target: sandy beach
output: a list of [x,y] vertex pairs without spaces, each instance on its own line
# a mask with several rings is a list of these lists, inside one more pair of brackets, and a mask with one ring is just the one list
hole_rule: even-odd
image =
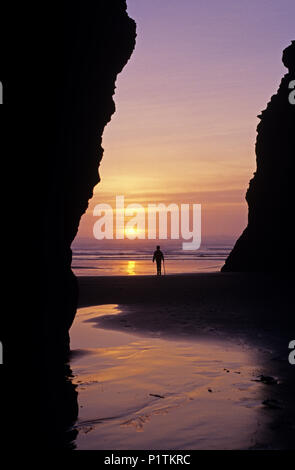
[[[80,277],[79,282],[80,297],[78,315],[71,332],[71,342],[74,353],[71,365],[78,389],[78,399],[82,406],[77,426],[79,431],[78,448],[107,448],[113,442],[116,448],[187,448],[258,449],[291,448],[294,444],[295,421],[294,396],[294,367],[288,363],[288,343],[293,339],[294,321],[291,316],[290,280],[281,276],[215,273],[164,276],[160,278],[153,276]],[[236,431],[226,438],[223,434],[224,423]],[[183,438],[174,439],[175,433]],[[169,428],[169,437],[164,431]]]
[[79,307],[107,304],[119,304],[126,307],[124,313],[118,317],[107,317],[99,322],[105,328],[122,329],[122,319],[128,320],[128,324],[138,332],[151,332],[155,328],[165,334],[179,335],[182,330],[186,329],[188,334],[195,335],[212,329],[221,334],[231,334],[238,333],[253,338],[259,335],[265,342],[268,337],[272,337],[273,341],[284,344],[285,338],[289,338],[294,326],[294,318],[292,314],[294,303],[292,292],[292,281],[289,276],[239,273],[222,273],[218,272],[161,276],[143,276],[83,277],[79,278]]

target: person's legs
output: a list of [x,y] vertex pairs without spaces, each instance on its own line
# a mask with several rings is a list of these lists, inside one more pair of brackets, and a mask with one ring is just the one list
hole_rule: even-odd
[[157,275],[161,275],[161,261],[159,264],[157,261]]

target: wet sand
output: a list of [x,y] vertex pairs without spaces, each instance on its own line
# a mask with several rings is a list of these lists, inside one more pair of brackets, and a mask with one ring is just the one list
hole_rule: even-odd
[[[240,335],[244,336],[247,340],[256,342],[261,338],[263,344],[270,342],[287,354],[286,341],[293,339],[295,329],[293,283],[289,276],[236,273],[216,273],[181,274],[158,277],[154,276],[142,276],[84,277],[79,278],[79,307],[106,304],[118,304],[125,310],[119,317],[113,316],[100,321],[102,328],[119,329],[125,328],[121,321],[125,320],[138,332],[147,333],[159,330],[166,335],[178,336],[183,331],[194,336],[213,330],[219,334],[231,335],[234,340]],[[128,308],[124,309],[125,304]]]
[[291,316],[290,282],[285,278],[256,275],[211,273],[207,274],[167,276],[159,279],[153,276],[80,278],[80,311],[71,332],[72,349],[76,350],[71,364],[78,387],[80,410],[78,429],[77,448],[148,449],[242,449],[255,448],[260,449],[293,448],[295,440],[294,383],[294,367],[288,363],[288,342],[294,337]]

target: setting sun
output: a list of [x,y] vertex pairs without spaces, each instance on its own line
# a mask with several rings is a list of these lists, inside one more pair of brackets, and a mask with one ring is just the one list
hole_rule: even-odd
[[138,230],[134,228],[130,227],[129,227],[125,229],[125,234],[127,237],[131,235],[136,236],[138,235]]

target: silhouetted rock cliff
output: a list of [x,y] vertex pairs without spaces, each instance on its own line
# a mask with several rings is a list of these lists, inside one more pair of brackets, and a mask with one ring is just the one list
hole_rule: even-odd
[[283,62],[289,71],[283,78],[277,93],[272,97],[265,110],[259,115],[260,121],[257,128],[256,155],[257,169],[251,181],[246,195],[246,199],[249,207],[248,220],[248,226],[236,243],[221,271],[264,271],[268,272],[294,269],[294,230],[293,226],[294,198],[295,118],[295,105],[290,102],[290,94],[292,90],[290,83],[295,79],[295,40],[283,51]]
[[[52,60],[52,50],[48,52],[51,67],[46,70],[46,91],[49,95],[54,107],[50,109],[52,117],[52,125],[47,134],[42,133],[44,145],[49,145],[50,153],[47,161],[46,176],[47,187],[42,188],[42,193],[46,195],[41,238],[43,242],[42,271],[47,279],[46,290],[43,295],[47,318],[45,334],[51,349],[60,354],[69,352],[68,331],[74,319],[77,300],[76,280],[71,270],[71,244],[78,230],[80,218],[86,210],[95,185],[99,182],[98,167],[103,155],[103,149],[101,145],[104,128],[115,111],[113,97],[116,79],[129,59],[135,46],[136,27],[134,21],[126,14],[126,0],[101,0],[93,2],[66,2],[68,8],[64,11],[58,34],[58,42],[54,39],[54,54]],[[46,112],[43,108],[41,116]]]
[[[14,233],[6,219],[6,230],[10,238],[7,244],[7,251],[16,253],[15,270],[9,284],[13,287],[12,306],[9,313],[12,341],[8,344],[1,329],[0,340],[4,340],[5,364],[9,366],[12,377],[5,380],[16,395],[12,409],[16,416],[11,422],[21,421],[17,444],[29,438],[31,446],[44,445],[56,446],[63,445],[64,429],[77,418],[77,404],[75,388],[68,377],[69,373],[65,366],[69,351],[69,330],[75,315],[78,294],[76,280],[71,270],[71,244],[77,232],[80,219],[86,209],[94,187],[99,181],[98,169],[103,153],[101,143],[104,129],[115,110],[113,98],[116,78],[128,61],[135,46],[136,24],[127,14],[125,0],[62,0],[58,2],[39,2],[5,3],[2,10],[0,78],[3,82],[5,122],[7,129],[6,137],[5,162],[10,161],[12,168],[4,173],[8,184],[6,205],[18,223]],[[13,194],[17,203],[10,202]],[[14,306],[19,298],[19,307]]]

